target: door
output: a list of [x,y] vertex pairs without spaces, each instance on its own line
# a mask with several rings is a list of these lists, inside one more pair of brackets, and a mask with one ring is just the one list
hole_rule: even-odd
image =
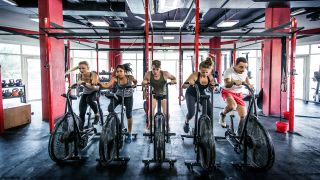
[[28,101],[39,100],[41,100],[41,78],[40,59],[37,57],[28,57],[26,58],[27,74],[27,87],[26,85],[27,97]]

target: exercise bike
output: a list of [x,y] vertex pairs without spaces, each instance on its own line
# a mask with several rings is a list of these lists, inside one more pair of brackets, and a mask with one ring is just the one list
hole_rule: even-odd
[[[194,149],[196,153],[196,160],[185,160],[185,164],[189,170],[193,170],[193,166],[200,166],[206,170],[212,170],[215,166],[215,159],[216,155],[215,146],[215,142],[213,130],[213,117],[209,117],[207,114],[207,104],[209,100],[210,95],[201,95],[197,84],[194,84],[197,94],[197,102],[195,116],[194,129],[190,132],[194,132],[190,135],[181,135],[182,141],[185,138],[193,138],[193,143],[195,147]],[[199,111],[200,105],[200,101],[202,104],[202,115],[198,118]],[[211,91],[211,98],[211,102],[213,102],[213,91]],[[213,116],[213,111],[212,114]]]
[[[120,87],[117,89],[121,90],[122,94],[121,117],[119,120],[117,113],[114,110],[114,101],[112,101],[112,112],[109,112],[105,124],[104,124],[100,138],[99,147],[99,152],[100,158],[96,160],[102,165],[107,165],[111,163],[112,161],[116,161],[120,162],[124,165],[126,165],[130,159],[130,157],[128,156],[120,156],[120,152],[123,146],[124,142],[125,135],[128,135],[126,127],[125,129],[123,124],[124,116],[124,93],[125,89],[130,88],[132,88],[131,84],[130,86]],[[110,99],[114,98],[114,100],[118,98],[115,93],[106,93],[105,96]],[[132,136],[136,139],[137,134],[132,132]]]
[[68,88],[67,94],[62,94],[62,96],[66,98],[66,107],[64,116],[59,120],[55,124],[54,130],[50,136],[49,140],[48,149],[50,158],[57,163],[62,163],[70,161],[84,160],[88,157],[79,155],[79,151],[83,151],[91,144],[92,140],[97,134],[96,128],[89,123],[89,124],[86,128],[80,129],[80,125],[81,121],[78,115],[75,114],[73,110],[71,101],[77,99],[77,97],[71,94],[71,90],[77,88],[77,83]]
[[[232,166],[239,168],[244,168],[249,167],[255,170],[264,171],[269,170],[273,165],[275,157],[273,143],[269,133],[259,121],[258,118],[256,101],[254,100],[258,97],[254,93],[254,91],[245,83],[241,83],[249,90],[249,95],[243,99],[246,101],[249,101],[249,103],[247,115],[244,121],[244,125],[242,129],[240,129],[240,133],[236,134],[234,128],[234,115],[230,115],[230,126],[228,123],[224,139],[226,139],[231,145],[236,153],[240,155],[242,152],[243,156],[243,162],[237,163],[232,162]],[[224,137],[218,137],[215,139],[221,139]]]
[[[172,157],[170,158],[166,157],[165,148],[165,143],[170,143],[170,136],[174,136],[177,134],[173,133],[170,133],[169,130],[168,116],[169,110],[169,96],[168,85],[172,83],[166,83],[167,101],[167,112],[166,117],[161,111],[161,100],[166,99],[165,95],[159,94],[155,95],[155,99],[157,100],[157,112],[154,117],[153,119],[152,116],[152,95],[151,86],[150,89],[150,109],[149,107],[150,115],[150,133],[144,133],[143,136],[147,136],[150,137],[150,143],[152,143],[153,141],[154,149],[153,158],[148,158],[141,160],[148,169],[150,163],[161,163],[165,162],[169,163],[171,169],[173,167],[175,162],[177,161],[176,158]],[[154,124],[153,122],[152,118],[153,120],[154,118]],[[153,131],[154,128],[154,133]]]

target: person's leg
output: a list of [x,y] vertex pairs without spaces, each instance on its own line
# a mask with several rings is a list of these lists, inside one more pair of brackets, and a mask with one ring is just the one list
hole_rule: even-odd
[[94,93],[89,94],[86,99],[87,104],[89,104],[90,108],[93,110],[95,115],[93,124],[97,124],[100,118],[100,115],[98,111],[98,107],[96,102],[95,102],[97,97],[96,96],[96,92],[92,92]]
[[[152,117],[154,117],[155,111],[157,104],[157,103],[156,99],[152,96],[152,105],[151,109],[152,111]],[[147,118],[149,123],[148,124],[148,125],[147,129],[151,128],[149,127],[150,125],[150,121],[151,123],[150,118],[150,105],[149,107],[148,118]]]
[[237,111],[240,118],[239,124],[238,127],[238,131],[237,131],[239,135],[241,133],[244,125],[245,120],[247,113],[246,108],[247,107],[243,106],[238,105],[237,107]]
[[85,116],[87,108],[87,104],[86,101],[87,95],[85,94],[84,93],[81,97],[79,104],[79,116],[81,121],[80,123],[80,127],[79,127],[82,131],[85,121]]
[[128,143],[131,143],[132,139],[131,137],[132,127],[132,113],[133,101],[133,97],[126,97],[124,100],[124,104],[126,108],[126,114],[128,126],[128,135],[126,139],[127,144]]
[[195,109],[196,99],[195,97],[188,93],[186,93],[185,96],[187,107],[188,112],[186,116],[186,120],[184,126],[184,132],[187,133],[188,133],[190,129],[189,122],[191,120],[195,113]]
[[[161,105],[162,111],[165,117],[166,121],[166,123],[170,123],[169,122],[170,117],[170,113],[168,112],[167,105],[167,99],[164,99],[161,101]],[[168,124],[169,129],[167,130],[170,131],[170,128],[169,124]]]
[[220,117],[219,121],[220,125],[224,128],[226,128],[226,124],[225,117],[228,112],[229,114],[229,112],[237,109],[237,104],[233,97],[230,95],[231,96],[227,96],[225,100],[226,104],[227,104],[223,111],[223,112],[220,113]]

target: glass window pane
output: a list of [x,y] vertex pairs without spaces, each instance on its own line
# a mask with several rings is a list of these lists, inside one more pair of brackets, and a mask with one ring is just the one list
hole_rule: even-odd
[[29,55],[40,55],[40,47],[36,46],[32,46],[22,45],[22,54]]
[[108,72],[109,70],[109,65],[108,67],[109,64],[107,59],[99,59],[99,71],[102,72],[100,71],[104,70]]
[[315,44],[311,45],[311,54],[313,54],[320,53],[320,44]]
[[38,82],[41,82],[41,72],[40,63],[40,59],[27,59],[28,71],[28,100],[37,100],[42,98],[41,95],[41,83]]
[[314,72],[319,72],[320,70],[320,63],[319,58],[320,60],[320,55],[311,55],[310,68],[310,82],[309,95],[309,99],[312,101],[314,101],[315,90],[317,87],[317,82],[314,78]]
[[132,53],[124,52],[126,53],[122,53],[122,59],[136,59],[136,53]]
[[303,54],[309,54],[309,45],[304,45],[302,46],[296,46],[296,53],[297,55],[300,54],[298,55]]
[[74,50],[73,55],[75,56],[73,57],[87,58],[91,58],[91,51],[85,50]]
[[143,59],[143,52],[137,52],[137,59]]
[[137,77],[136,78],[138,82],[138,84],[142,84],[141,83],[143,80],[143,75],[144,77],[143,71],[143,67],[142,69],[143,65],[143,60],[137,60],[137,68],[138,66],[137,71]]
[[100,58],[103,59],[108,59],[108,52],[103,51],[99,51],[99,60]]
[[14,79],[22,79],[21,64],[21,56],[17,55],[0,55],[0,62],[2,70],[2,78],[3,80]]
[[153,59],[156,60],[160,60],[160,61],[165,59],[165,54],[164,56],[165,51],[155,51],[153,55]]
[[304,84],[303,82],[304,78],[303,70],[304,64],[304,58],[296,58],[295,61],[295,66],[297,75],[295,77],[295,98],[302,99],[303,97],[303,89],[305,88],[302,88]]
[[18,54],[22,53],[20,51],[20,45],[10,44],[4,44],[0,43],[0,53],[7,53]]

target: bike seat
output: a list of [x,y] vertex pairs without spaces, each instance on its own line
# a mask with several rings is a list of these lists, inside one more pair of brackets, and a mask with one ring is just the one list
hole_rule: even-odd
[[[251,99],[251,95],[248,95],[244,97],[243,100],[246,101],[250,101]],[[260,96],[257,94],[253,95],[255,96],[255,100],[256,99]]]
[[115,94],[110,92],[107,92],[103,95],[106,95],[104,96],[110,99],[115,98],[117,96]]
[[203,99],[209,99],[210,97],[210,95],[201,95],[200,98]]
[[[71,100],[77,100],[77,97],[75,95],[71,95],[71,93],[69,96]],[[60,95],[63,97],[67,98],[67,96],[65,92],[64,94]]]

